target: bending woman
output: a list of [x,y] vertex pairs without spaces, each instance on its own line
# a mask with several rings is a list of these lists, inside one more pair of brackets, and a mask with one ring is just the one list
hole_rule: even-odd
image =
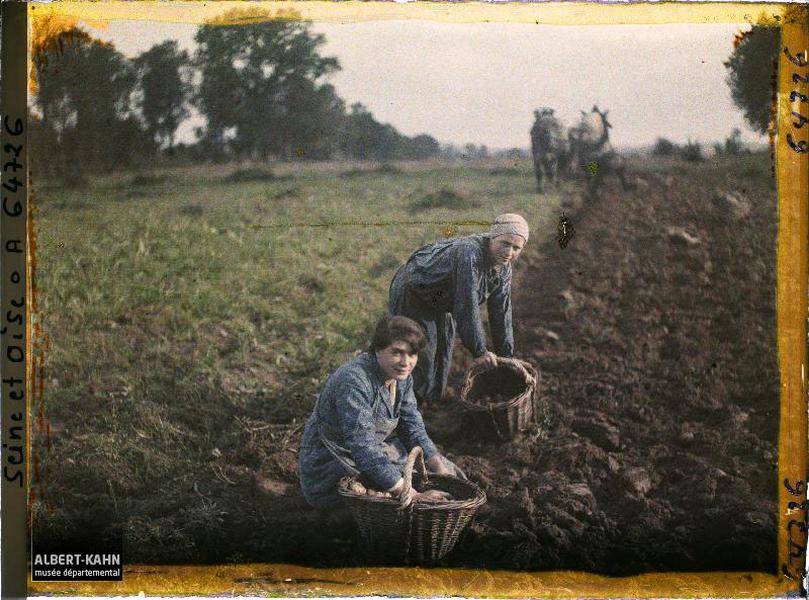
[[412,489],[405,493],[402,473],[407,455],[414,446],[422,446],[427,468],[433,473],[463,476],[459,469],[440,454],[426,432],[422,417],[416,404],[411,373],[425,344],[425,334],[417,323],[405,317],[385,315],[378,323],[369,349],[336,370],[328,379],[305,426],[299,458],[301,488],[308,503],[316,507],[328,507],[339,503],[338,482],[345,475],[358,475],[365,485],[378,490],[390,492],[405,506],[414,498]]
[[[389,313],[414,318],[427,332],[427,342],[414,374],[416,395],[420,401],[437,402],[443,397],[451,364],[456,325],[465,348],[471,352],[475,364],[492,367],[496,365],[497,356],[512,357],[514,353],[511,294],[512,264],[516,261],[529,237],[529,227],[524,217],[508,212],[497,217],[488,233],[448,239],[417,249],[396,273],[390,285]],[[494,352],[487,347],[480,311],[484,302],[487,306]]]

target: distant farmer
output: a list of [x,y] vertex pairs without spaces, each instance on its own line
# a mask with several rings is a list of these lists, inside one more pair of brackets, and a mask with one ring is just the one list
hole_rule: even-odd
[[[392,314],[405,315],[421,324],[428,335],[414,372],[415,393],[418,399],[433,402],[439,401],[444,393],[451,364],[456,325],[463,345],[473,354],[475,364],[495,366],[497,356],[512,357],[514,352],[511,294],[512,264],[518,257],[529,237],[529,228],[525,218],[516,214],[502,214],[496,218],[488,233],[448,239],[418,249],[396,273],[390,286],[389,309]],[[487,304],[494,353],[487,346],[480,311],[482,303]]]
[[412,370],[425,343],[425,335],[419,324],[405,317],[385,315],[377,324],[369,349],[336,370],[326,381],[304,430],[299,457],[300,478],[303,495],[310,505],[324,508],[339,504],[338,483],[345,475],[358,475],[364,485],[397,498],[404,505],[409,504],[416,492],[405,490],[402,474],[407,455],[414,446],[421,446],[428,470],[435,473],[465,477],[455,465],[440,454],[427,433],[413,393]]

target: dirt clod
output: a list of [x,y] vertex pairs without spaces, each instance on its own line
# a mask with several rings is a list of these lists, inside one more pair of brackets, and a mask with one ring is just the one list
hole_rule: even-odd
[[625,474],[625,478],[630,485],[639,495],[644,496],[651,490],[652,486],[651,478],[646,470],[642,466],[628,470]]

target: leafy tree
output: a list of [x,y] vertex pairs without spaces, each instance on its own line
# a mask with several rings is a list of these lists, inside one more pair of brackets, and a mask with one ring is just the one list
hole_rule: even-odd
[[780,49],[780,28],[767,24],[753,25],[751,30],[737,37],[734,51],[724,64],[728,71],[727,81],[730,87],[733,101],[743,112],[746,120],[753,129],[761,133],[766,133],[770,124],[773,93],[773,78],[777,69],[778,54]]
[[462,155],[463,158],[472,159],[483,159],[489,157],[489,151],[486,145],[477,146],[471,143],[464,144]]
[[424,134],[413,137],[403,136],[392,125],[378,122],[367,108],[359,102],[351,105],[351,112],[345,116],[340,148],[344,156],[361,159],[386,160],[399,158],[420,160],[437,156],[441,150],[440,144],[431,136]]
[[672,142],[666,138],[659,137],[656,141],[654,146],[652,150],[653,155],[658,156],[670,156],[677,150],[677,146]]
[[77,19],[44,13],[32,14],[31,31],[31,57],[34,67],[30,72],[29,83],[29,91],[32,96],[36,96],[38,87],[37,73],[46,66],[51,56],[58,55],[61,51],[60,47],[76,36],[90,39],[90,35],[77,27]]
[[138,79],[137,105],[144,121],[146,132],[160,146],[171,148],[174,144],[174,136],[178,126],[189,114],[186,104],[192,89],[186,70],[190,62],[187,51],[179,51],[177,41],[171,40],[156,45],[136,58],[134,64]]
[[[35,114],[29,112],[28,119],[28,135],[31,165],[31,172],[34,179],[41,177],[53,178],[61,175],[57,170],[57,163],[54,159],[55,150],[59,148],[59,144],[53,129],[44,127],[41,118]],[[71,183],[81,183],[80,178]]]
[[319,85],[305,78],[296,78],[288,83],[288,104],[285,117],[279,128],[281,145],[279,155],[286,157],[323,159],[329,158],[336,147],[341,125],[345,112],[344,102],[337,95],[332,85]]
[[738,128],[734,128],[730,136],[724,141],[724,154],[731,156],[736,156],[744,153],[745,149],[743,142],[741,140],[741,130]]
[[202,75],[195,102],[208,121],[203,133],[211,149],[221,152],[231,149],[236,155],[260,158],[306,154],[323,139],[324,129],[337,129],[342,106],[332,88],[318,83],[322,77],[339,69],[339,62],[334,58],[320,56],[319,49],[325,37],[309,32],[309,22],[300,20],[296,13],[279,11],[276,15],[258,8],[232,10],[200,27],[194,37],[199,46],[194,60]]
[[[40,114],[31,119],[32,167],[36,174],[42,173],[62,178],[65,184],[76,185],[84,183],[83,169],[71,167],[72,158],[66,155],[65,148],[70,147],[78,118],[68,96],[59,97],[58,87],[65,87],[65,83],[49,79],[49,73],[58,73],[66,52],[73,55],[72,47],[88,45],[92,42],[91,36],[71,23],[66,25],[52,19],[36,19],[33,25],[31,91],[34,96],[34,103]],[[40,84],[41,79],[45,79],[44,90]]]
[[440,157],[448,159],[456,159],[462,156],[462,150],[452,143],[449,143],[442,146],[440,152]]
[[686,145],[680,148],[680,154],[683,159],[689,162],[700,162],[704,161],[704,156],[702,147],[700,143],[689,140]]
[[713,144],[714,154],[717,156],[737,156],[748,152],[744,144],[741,139],[741,130],[738,128],[734,128],[729,136],[725,139],[724,143],[717,142]]
[[356,103],[351,106],[351,112],[346,117],[343,135],[341,143],[341,149],[345,155],[355,158],[363,159],[388,160],[397,156],[400,136],[396,129],[390,125],[378,122],[362,103]]
[[129,61],[110,44],[93,39],[83,30],[72,28],[56,32],[52,38],[41,41],[41,46],[33,60],[37,83],[35,103],[39,113],[41,133],[55,141],[56,148],[48,148],[48,152],[54,156],[53,169],[68,183],[79,181],[84,173],[91,170],[109,170],[130,162],[140,149],[145,155],[149,150],[140,131],[131,120],[129,101],[135,82],[134,72]]
[[440,150],[440,144],[431,136],[424,134],[409,138],[403,136],[400,142],[400,154],[402,158],[421,160],[437,156]]
[[523,148],[513,147],[506,150],[504,154],[505,158],[513,160],[517,160],[527,158],[528,154]]

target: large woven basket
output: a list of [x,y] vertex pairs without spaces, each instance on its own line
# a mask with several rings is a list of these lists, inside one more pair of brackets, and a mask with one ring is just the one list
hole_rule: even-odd
[[[401,508],[398,500],[394,498],[375,497],[350,491],[350,486],[356,478],[350,477],[343,478],[338,487],[338,492],[347,504],[358,526],[360,542],[369,560],[391,564],[430,564],[446,556],[454,547],[461,534],[471,521],[479,507],[486,502],[486,495],[476,484],[451,476],[427,474],[421,448],[417,446],[409,454],[403,474],[405,486],[411,486],[421,492],[433,489],[448,492],[454,499],[441,502],[414,502],[406,508]],[[414,473],[414,467],[418,461],[420,473]]]
[[[467,372],[459,401],[473,429],[478,433],[509,441],[530,427],[535,417],[534,397],[540,379],[537,370],[528,362],[513,358],[498,357],[496,367],[473,366]],[[506,399],[497,401],[488,401],[487,396],[495,394]],[[529,385],[526,381],[525,374],[531,375],[536,383]]]

